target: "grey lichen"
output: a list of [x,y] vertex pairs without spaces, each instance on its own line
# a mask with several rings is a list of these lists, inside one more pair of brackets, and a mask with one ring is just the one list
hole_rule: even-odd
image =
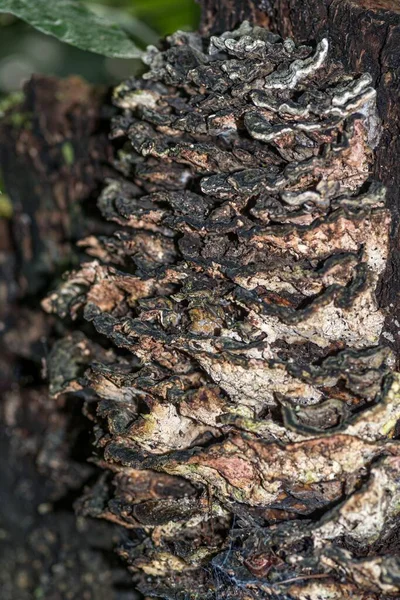
[[[182,32],[170,36],[161,51],[151,46],[144,57],[149,72],[119,85],[113,98],[120,111],[111,129],[121,148],[115,163],[121,175],[107,184],[97,203],[104,218],[123,228],[108,237],[88,237],[80,243],[95,260],[82,264],[44,303],[45,310],[93,324],[97,342],[77,331],[54,346],[49,363],[52,393],[76,392],[86,397],[86,412],[95,424],[96,463],[107,471],[79,503],[82,513],[114,521],[132,530],[132,541],[119,550],[130,566],[143,593],[164,598],[240,599],[263,598],[338,600],[397,597],[400,591],[400,561],[390,550],[398,533],[400,444],[395,440],[400,413],[399,376],[393,372],[392,352],[379,344],[385,318],[374,293],[387,261],[390,221],[383,187],[369,180],[372,151],[379,129],[374,106],[375,94],[369,75],[349,75],[327,60],[328,42],[323,39],[314,50],[245,23],[236,31],[208,39]],[[107,350],[98,342],[107,339]]]

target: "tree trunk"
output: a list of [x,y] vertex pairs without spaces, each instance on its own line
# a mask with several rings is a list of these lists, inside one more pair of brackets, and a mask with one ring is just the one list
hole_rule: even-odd
[[[110,115],[104,97],[80,82],[66,84],[42,78],[30,83],[25,107],[8,112],[0,134],[0,154],[5,183],[16,208],[9,242],[1,248],[5,283],[8,354],[1,363],[7,376],[4,418],[18,446],[22,435],[27,439],[22,479],[33,481],[35,500],[48,515],[34,519],[32,540],[19,576],[16,554],[10,552],[3,572],[15,573],[23,591],[15,591],[7,578],[8,600],[22,600],[39,587],[40,571],[53,573],[50,560],[30,568],[40,526],[58,536],[59,545],[45,551],[59,554],[66,578],[49,575],[41,597],[60,598],[66,585],[79,598],[126,597],[112,582],[116,569],[94,550],[100,538],[104,551],[120,535],[119,553],[128,564],[139,589],[148,597],[241,600],[253,598],[384,600],[398,597],[399,414],[399,382],[388,347],[398,350],[396,313],[385,317],[384,307],[396,309],[399,261],[397,256],[396,79],[393,69],[398,14],[380,1],[379,8],[351,1],[318,3],[204,0],[202,30],[218,34],[249,20],[302,42],[320,40],[328,32],[333,61],[326,63],[324,41],[313,51],[247,28],[241,31],[256,43],[222,37],[214,41],[213,51],[225,53],[223,69],[199,58],[200,40],[177,33],[169,53],[148,56],[153,78],[121,86],[114,95],[121,114],[111,127],[119,155],[105,139]],[[347,78],[338,62],[348,71],[371,72],[383,131],[378,143],[373,91],[368,78]],[[46,502],[31,470],[29,452],[50,484],[50,502]],[[79,514],[88,517],[85,533],[75,534],[70,512],[73,500]],[[50,381],[51,402],[45,396],[36,365],[42,359]],[[16,444],[10,443],[4,469],[11,489],[17,485],[10,473]],[[74,266],[84,261],[61,285],[56,280],[65,265]],[[38,311],[38,293],[56,287],[43,304],[48,316]],[[370,172],[387,186],[388,212],[381,187],[366,180]],[[11,381],[16,364],[27,384],[14,387]],[[25,497],[10,518],[17,522],[26,509]],[[93,583],[92,568],[105,573],[100,587]],[[103,180],[113,177],[98,198],[98,215],[93,205]],[[88,421],[79,416],[82,406],[96,433],[90,439]],[[52,350],[47,357],[39,349],[44,337]],[[85,585],[74,582],[74,573],[81,568]],[[4,268],[8,256],[16,256],[14,269]],[[84,561],[79,551],[81,544],[88,551]],[[79,256],[83,246],[91,259]],[[378,285],[381,308],[375,304]],[[80,535],[71,548],[68,539]],[[19,537],[18,526],[8,535]]]
[[239,26],[243,21],[248,20],[263,26],[269,26],[270,21],[269,0],[257,2],[249,0],[198,0],[202,7],[202,12],[201,31],[208,34],[221,33],[225,31],[232,30]]
[[62,600],[66,598],[100,600],[120,600],[133,597],[119,590],[130,582],[117,565],[105,559],[105,555],[113,550],[115,529],[99,522],[89,528],[83,522],[77,527],[72,508],[73,501],[88,478],[93,476],[94,468],[87,463],[89,430],[78,399],[71,403],[65,396],[54,402],[49,396],[44,368],[47,354],[58,327],[40,308],[41,298],[65,269],[80,261],[75,243],[82,235],[105,230],[96,215],[95,199],[104,179],[111,171],[112,150],[108,138],[109,123],[105,90],[97,90],[76,77],[65,80],[36,76],[25,87],[25,101],[8,110],[0,125],[0,162],[5,188],[12,201],[13,215],[3,213],[0,222],[0,315],[2,327],[2,350],[0,354],[1,414],[0,437],[1,457],[0,466],[1,494],[0,584],[2,600]]
[[62,81],[54,78],[35,76],[26,86],[24,103],[15,107],[3,118],[0,131],[0,158],[4,184],[13,202],[13,235],[18,253],[18,278],[20,291],[27,294],[36,294],[47,286],[57,272],[70,262],[74,243],[83,235],[90,233],[95,227],[90,205],[95,203],[95,196],[100,184],[111,169],[109,165],[112,159],[111,146],[107,138],[107,124],[104,104],[106,95],[106,90],[97,90],[77,77]]

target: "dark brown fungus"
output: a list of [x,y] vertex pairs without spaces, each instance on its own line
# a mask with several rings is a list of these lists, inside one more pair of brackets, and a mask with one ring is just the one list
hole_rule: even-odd
[[328,42],[324,39],[314,48],[298,45],[245,22],[238,30],[208,39],[180,31],[169,37],[162,51],[150,46],[144,59],[149,69],[142,78],[132,78],[115,89],[114,101],[121,113],[114,119],[112,135],[121,145],[115,164],[121,173],[107,184],[98,202],[102,215],[122,228],[108,237],[87,237],[82,243],[93,260],[82,265],[43,303],[46,311],[93,323],[96,342],[78,332],[54,345],[49,362],[51,392],[76,391],[89,397],[87,412],[95,423],[95,460],[107,472],[78,504],[84,514],[107,519],[130,529],[132,538],[120,549],[144,594],[164,598],[245,600],[250,598],[315,599],[324,600],[396,598],[400,592],[400,564],[398,552],[384,552],[398,533],[400,502],[400,444],[393,438],[400,413],[400,381],[390,351],[379,344],[385,316],[376,303],[375,288],[387,262],[390,215],[385,205],[385,189],[369,179],[372,152],[380,130],[369,75],[348,75],[329,62]]

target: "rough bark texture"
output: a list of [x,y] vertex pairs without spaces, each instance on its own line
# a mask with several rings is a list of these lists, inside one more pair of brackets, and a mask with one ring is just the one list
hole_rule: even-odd
[[[6,600],[82,598],[133,598],[108,553],[122,529],[128,531],[119,547],[144,592],[164,598],[182,598],[378,599],[398,597],[398,430],[399,384],[388,348],[376,347],[385,313],[377,309],[373,292],[386,261],[389,215],[378,187],[360,188],[371,162],[363,119],[351,119],[351,109],[331,133],[324,125],[311,144],[294,125],[280,138],[288,100],[296,121],[304,108],[297,95],[254,96],[255,111],[239,126],[247,141],[231,152],[232,121],[225,111],[204,134],[218,137],[227,128],[226,145],[195,138],[211,105],[200,109],[201,95],[227,80],[244,76],[234,63],[230,72],[200,71],[171,106],[182,118],[179,125],[150,92],[142,103],[133,94],[147,85],[120,88],[116,103],[127,112],[114,128],[116,137],[129,137],[135,149],[119,154],[116,166],[128,180],[109,183],[98,204],[107,221],[98,218],[94,204],[99,182],[112,173],[110,148],[99,110],[103,99],[80,82],[66,84],[40,79],[30,84],[25,107],[8,115],[0,133],[2,170],[16,209],[11,232],[5,220],[0,257],[4,283],[1,288],[7,352],[2,358],[5,433],[3,509],[5,558],[0,567]],[[394,231],[398,222],[397,115],[396,12],[391,3],[215,1],[204,1],[204,30],[222,32],[247,18],[301,41],[319,39],[328,31],[334,59],[342,59],[347,70],[370,71],[385,131],[375,152],[375,176],[386,184]],[[43,318],[34,294],[53,285],[54,277],[80,259],[74,241],[86,235],[84,246],[98,260],[74,273],[61,296],[51,296],[45,307],[64,316],[69,309],[83,331],[69,333],[70,325]],[[306,180],[278,192],[279,175],[291,161],[306,160],[324,145],[335,148],[336,136],[351,142],[348,150],[340,144],[319,165],[333,183],[345,169],[350,185],[341,190],[317,185],[319,166],[307,170]],[[395,232],[391,234],[392,250],[380,292],[381,304],[397,310],[398,268]],[[117,529],[98,529],[91,520],[78,533],[69,509],[77,497],[78,512],[118,524]],[[398,351],[396,314],[388,318],[382,342]],[[95,462],[104,474],[85,462],[92,452],[88,421],[79,416],[84,399],[86,416],[95,423]],[[54,400],[47,400],[39,368],[46,357]],[[261,168],[267,161],[272,174],[266,196]],[[181,56],[178,79],[193,58],[190,49]],[[165,74],[156,54],[148,58],[161,80]],[[197,84],[201,87],[188,113],[183,106]],[[180,194],[179,179],[194,181],[188,194]],[[319,82],[341,75],[335,66],[328,68]],[[319,99],[311,113],[324,123]],[[238,110],[236,94],[223,109]],[[43,338],[53,349],[48,358],[43,351]],[[272,346],[259,337],[260,332],[274,338]],[[241,198],[231,199],[231,193],[245,187]],[[241,179],[244,164],[254,173]],[[303,60],[311,50],[302,49],[296,58]],[[93,477],[90,485],[82,497],[82,485]],[[34,462],[45,479],[35,478]],[[113,222],[125,230],[115,236]],[[241,62],[243,48],[232,53]],[[169,88],[183,84],[169,79]],[[65,335],[53,348],[53,339]]]
[[[400,37],[400,5],[394,0],[271,0],[265,3],[261,0],[220,0],[220,2],[203,2],[204,8],[203,29],[215,32],[222,31],[236,21],[239,15],[263,25],[267,14],[269,27],[284,37],[292,37],[297,43],[317,40],[326,35],[329,39],[333,59],[341,62],[347,71],[366,72],[371,74],[373,84],[377,91],[377,107],[383,126],[383,133],[379,144],[375,151],[374,174],[377,179],[383,182],[387,189],[388,204],[393,216],[390,259],[381,283],[379,297],[388,314],[385,326],[385,339],[400,356],[399,316],[400,312],[399,296],[400,284],[400,253],[398,232],[400,204],[400,172],[397,166],[400,155],[400,108],[398,100],[400,91],[400,61],[399,57]],[[218,4],[219,18],[214,18],[212,8]]]
[[88,527],[83,520],[76,522],[72,507],[76,495],[96,470],[88,463],[90,431],[89,422],[83,418],[79,402],[64,395],[55,402],[49,398],[44,368],[49,346],[57,333],[53,319],[44,318],[39,305],[42,295],[66,267],[75,265],[80,259],[74,242],[79,236],[104,229],[99,223],[93,198],[110,170],[111,145],[108,140],[109,117],[105,103],[106,92],[95,89],[77,78],[61,81],[51,78],[35,77],[27,84],[25,101],[9,109],[0,124],[0,163],[5,186],[13,205],[13,214],[0,219],[0,309],[1,329],[0,382],[1,399],[0,454],[0,589],[3,600],[132,599],[132,591],[122,591],[129,582],[117,562],[109,557],[118,534],[113,527]]
[[26,85],[24,102],[8,111],[2,120],[0,131],[0,162],[5,186],[13,204],[12,232],[17,253],[17,275],[20,294],[35,294],[42,290],[66,264],[71,264],[75,241],[95,228],[95,217],[90,210],[90,200],[107,174],[111,160],[110,145],[107,138],[105,100],[106,92],[94,89],[79,78],[71,78],[64,81],[37,76]]
[[263,0],[256,2],[249,0],[198,0],[202,7],[202,20],[201,27],[204,33],[212,34],[234,29],[240,25],[245,20],[265,26],[268,26],[271,12],[271,5],[270,0]]

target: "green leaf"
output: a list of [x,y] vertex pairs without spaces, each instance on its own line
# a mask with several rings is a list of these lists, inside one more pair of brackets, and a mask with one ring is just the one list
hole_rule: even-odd
[[0,0],[0,13],[10,13],[23,20],[44,33],[54,36],[60,40],[83,49],[107,56],[122,58],[137,58],[141,56],[141,51],[129,38],[122,29],[90,11],[87,7],[76,0]]

